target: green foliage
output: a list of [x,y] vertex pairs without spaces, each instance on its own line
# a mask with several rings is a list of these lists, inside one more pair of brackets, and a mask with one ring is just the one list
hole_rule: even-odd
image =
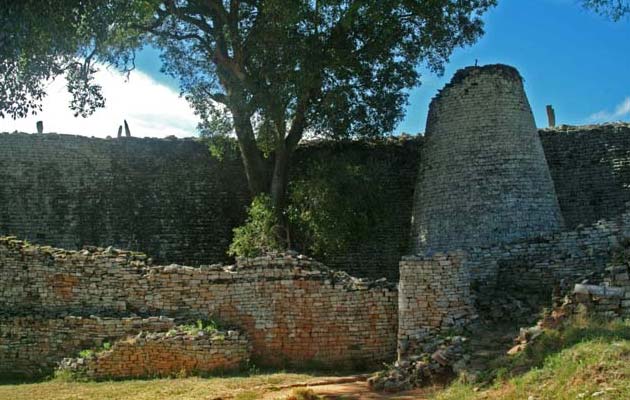
[[151,1],[110,0],[106,2],[94,0],[23,0],[5,2],[0,9],[0,24],[9,35],[0,34],[0,91],[0,117],[9,116],[13,118],[23,117],[40,110],[49,80],[59,75],[65,75],[72,98],[70,108],[78,115],[87,116],[97,108],[104,106],[103,89],[92,80],[96,70],[96,62],[113,66],[124,71],[133,68],[133,51],[147,41],[146,36],[132,26],[145,23],[152,13]]
[[630,16],[630,1],[626,0],[581,0],[584,7],[591,9],[603,16],[607,17],[614,21],[618,21],[626,16]]
[[66,370],[61,370],[59,369],[54,371],[53,378],[55,381],[71,383],[69,382],[76,382],[82,380],[80,376],[80,374],[73,373],[72,371]]
[[371,228],[382,222],[387,216],[387,199],[383,199],[383,192],[380,187],[383,181],[378,166],[341,159],[325,158],[310,163],[304,176],[290,183],[290,198],[291,204],[288,209],[288,214],[291,225],[294,246],[311,255],[324,258],[332,253],[337,253],[347,249],[353,244],[368,240]]
[[606,394],[601,398],[614,399],[627,399],[630,394],[630,367],[627,361],[630,357],[630,321],[614,320],[610,321],[593,318],[575,317],[560,331],[548,330],[522,352],[512,357],[505,357],[496,361],[491,371],[484,372],[491,384],[480,390],[479,382],[466,382],[463,378],[435,397],[442,400],[481,399],[495,398],[510,399],[521,399],[530,397],[544,399],[568,399],[597,397]]
[[89,358],[93,357],[96,353],[93,349],[85,349],[79,352],[79,357],[84,358]]
[[200,332],[208,333],[210,334],[218,332],[220,329],[220,324],[215,320],[198,320],[194,322],[196,323],[181,325],[180,327],[183,331],[188,333],[192,335],[196,335]]
[[[0,24],[9,35],[2,35],[0,42],[0,116],[20,117],[39,110],[48,79],[65,73],[73,99],[70,105],[77,115],[86,116],[105,104],[101,89],[93,80],[97,61],[125,71],[132,69],[136,50],[149,43],[160,50],[164,71],[179,80],[181,91],[201,120],[199,127],[204,136],[228,136],[235,133],[239,143],[252,195],[273,191],[272,199],[284,207],[290,157],[306,132],[333,138],[379,136],[392,132],[403,116],[408,97],[407,89],[420,83],[419,64],[441,74],[454,49],[473,44],[483,33],[482,16],[497,0],[444,0],[422,1],[394,0],[364,1],[345,0],[311,1],[268,0],[264,1],[122,0],[24,0],[11,2],[0,9]],[[280,241],[264,219],[262,227],[253,217],[249,224],[237,232],[231,254],[254,254],[253,246],[262,246],[258,252],[277,247]],[[314,238],[331,238],[328,232],[318,233],[312,220],[326,217],[305,215]],[[221,155],[219,145],[210,148],[214,155]],[[271,175],[268,160],[277,160]],[[260,211],[253,205],[251,213]]]
[[90,358],[95,356],[104,351],[108,351],[112,348],[112,344],[109,342],[103,342],[101,346],[97,348],[85,349],[79,352],[79,357],[84,358]]
[[211,156],[221,161],[234,160],[238,158],[238,144],[236,140],[230,137],[222,135],[213,135],[202,138],[203,142],[207,145],[210,152]]
[[234,229],[234,237],[228,251],[228,255],[242,257],[256,257],[272,251],[282,250],[283,246],[282,241],[278,233],[279,224],[277,215],[272,205],[271,198],[267,195],[263,194],[254,198],[251,205],[248,209],[248,216],[244,225]]

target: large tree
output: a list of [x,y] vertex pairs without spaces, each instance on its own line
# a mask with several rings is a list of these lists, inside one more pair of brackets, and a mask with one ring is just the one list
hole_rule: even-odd
[[3,34],[0,38],[1,68],[6,77],[0,83],[5,101],[0,101],[0,112],[16,117],[37,109],[44,92],[41,82],[53,76],[65,73],[75,100],[72,105],[83,116],[104,104],[99,89],[91,79],[97,61],[104,62],[125,70],[132,68],[134,50],[147,43],[162,49],[164,70],[179,79],[182,91],[201,118],[202,132],[211,135],[235,134],[252,194],[269,193],[277,210],[285,207],[290,159],[300,140],[309,133],[331,138],[377,136],[390,133],[402,117],[407,100],[407,89],[420,83],[419,67],[423,64],[439,74],[455,48],[472,44],[483,34],[481,15],[495,4],[495,0],[120,0],[8,0],[2,11]]

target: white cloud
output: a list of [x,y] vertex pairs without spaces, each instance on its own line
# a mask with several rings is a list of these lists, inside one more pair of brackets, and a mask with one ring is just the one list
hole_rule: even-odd
[[591,122],[608,122],[620,120],[626,118],[630,118],[630,97],[626,97],[621,103],[617,105],[614,111],[612,112],[605,110],[600,111],[589,116],[588,119]]
[[141,71],[132,71],[127,81],[126,76],[118,72],[103,68],[96,75],[96,82],[102,85],[107,105],[87,118],[75,117],[69,108],[70,96],[65,87],[65,79],[61,78],[57,79],[50,84],[47,91],[48,95],[43,101],[43,110],[36,115],[21,119],[0,118],[0,132],[13,131],[36,132],[36,121],[42,120],[44,124],[44,132],[53,132],[97,137],[116,136],[118,128],[127,119],[133,137],[163,137],[174,135],[179,137],[194,136],[198,120],[186,100],[180,97],[178,92],[156,81]]

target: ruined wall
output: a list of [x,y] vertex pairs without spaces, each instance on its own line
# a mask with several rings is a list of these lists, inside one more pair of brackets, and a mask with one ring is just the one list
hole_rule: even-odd
[[104,343],[134,335],[141,331],[150,332],[157,332],[169,330],[175,326],[173,319],[153,317],[148,318],[134,317],[100,317],[94,316],[86,317],[33,314],[29,315],[17,315],[11,312],[11,308],[2,307],[0,314],[0,375],[17,375],[36,376],[49,374],[64,357],[70,357],[85,349],[100,348]]
[[561,210],[568,228],[574,228],[581,224],[588,225],[602,219],[612,219],[624,212],[626,202],[630,201],[630,124],[607,124],[603,125],[577,127],[563,126],[557,128],[541,130],[540,135],[556,190]]
[[0,239],[0,304],[4,313],[31,313],[35,314],[63,312],[76,315],[104,315],[134,313],[141,315],[161,315],[183,319],[216,318],[228,325],[234,325],[246,333],[253,346],[253,359],[260,365],[279,365],[317,362],[325,365],[371,363],[392,359],[396,350],[397,293],[392,284],[359,280],[344,273],[329,270],[319,263],[300,257],[266,257],[242,261],[236,266],[204,266],[196,268],[175,265],[165,266],[147,266],[145,255],[109,250],[74,252],[28,245],[12,239]]
[[583,305],[588,311],[603,317],[611,318],[626,318],[630,317],[630,269],[625,260],[626,264],[615,262],[607,268],[605,277],[601,285],[585,284],[576,284],[573,289],[572,300],[577,304]]
[[499,288],[503,292],[530,296],[541,295],[548,298],[554,288],[562,283],[570,284],[588,275],[601,275],[618,247],[630,236],[630,213],[625,213],[611,221],[604,220],[592,225],[544,236],[531,240],[502,245],[474,248],[469,250],[466,265],[470,272],[474,287],[482,290]]
[[174,330],[167,332],[149,333],[143,332],[136,336],[114,343],[110,349],[84,357],[65,359],[60,363],[60,369],[95,379],[147,378],[177,376],[184,374],[204,374],[234,371],[246,366],[249,360],[250,346],[246,336],[235,331],[211,333],[202,332],[192,333]]
[[400,264],[399,306],[398,345],[398,359],[404,359],[408,355],[420,354],[422,346],[427,340],[437,333],[448,329],[459,329],[463,328],[476,318],[472,294],[470,290],[470,272],[465,264],[466,253],[461,251],[446,254],[438,253],[432,255],[403,257]]
[[[224,261],[227,247],[231,240],[233,227],[242,223],[248,198],[244,175],[238,158],[228,157],[221,161],[210,157],[206,145],[190,140],[127,139],[109,140],[55,134],[37,135],[0,133],[0,234],[14,234],[33,242],[77,249],[85,244],[126,248],[146,252],[162,263],[175,262],[192,265]],[[349,185],[337,184],[329,169],[318,168],[323,164],[332,165],[339,175],[347,174],[347,179],[361,178],[360,186],[368,191],[370,201],[379,203],[363,224],[368,227],[343,249],[329,249],[316,256],[328,265],[345,270],[356,276],[397,280],[399,258],[409,253],[410,217],[413,204],[413,193],[423,140],[373,141],[310,144],[300,148],[294,159],[293,180],[334,192],[342,192]],[[592,127],[563,127],[539,132],[558,197],[561,211],[569,228],[591,224],[602,218],[611,219],[623,212],[624,203],[630,200],[630,126],[617,124]],[[343,192],[346,200],[330,213],[348,213],[365,206],[366,193]],[[466,200],[465,210],[478,211],[480,207]],[[418,190],[429,191],[424,183]],[[480,174],[473,179],[484,180]]]
[[514,68],[502,65],[491,65],[482,67],[471,67],[458,71],[450,82],[431,102],[427,122],[426,139],[422,149],[422,161],[418,178],[413,214],[413,253],[418,254],[427,249],[438,250],[455,249],[509,242],[560,230],[563,223],[549,172],[520,75]]

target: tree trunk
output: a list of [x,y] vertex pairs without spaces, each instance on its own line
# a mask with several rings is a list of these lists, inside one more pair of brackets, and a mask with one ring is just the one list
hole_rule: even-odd
[[248,116],[241,115],[237,112],[233,111],[235,130],[238,139],[238,143],[242,158],[249,188],[252,196],[268,192],[268,186],[267,169],[261,153],[257,146],[252,126]]
[[288,195],[287,191],[288,187],[290,157],[291,153],[290,150],[283,146],[281,146],[275,150],[275,159],[270,192],[272,202],[279,224],[277,235],[282,239],[286,247],[291,247],[288,225],[288,221],[284,212],[288,204]]

